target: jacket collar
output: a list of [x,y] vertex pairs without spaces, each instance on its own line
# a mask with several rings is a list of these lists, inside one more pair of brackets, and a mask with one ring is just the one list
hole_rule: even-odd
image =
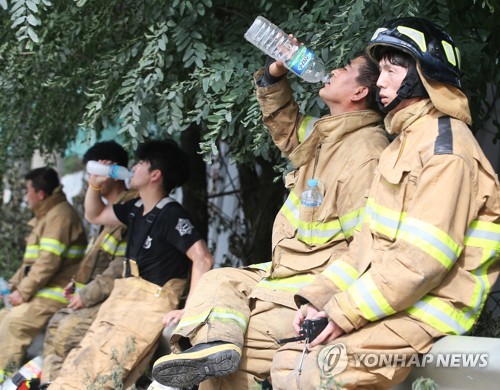
[[62,202],[66,201],[66,197],[64,193],[61,186],[59,186],[53,191],[52,195],[41,201],[38,205],[34,207],[33,211],[36,219],[40,219],[50,210],[58,204]]
[[348,134],[370,125],[375,125],[381,121],[381,116],[376,111],[370,110],[363,110],[334,115],[330,115],[320,118],[314,125],[314,129],[307,139],[298,146],[289,156],[291,163],[297,168],[307,163],[310,159],[314,157],[318,146],[327,142],[333,144],[340,142]]
[[394,114],[389,113],[384,120],[386,131],[390,134],[398,134],[403,131],[409,127],[416,121],[420,118],[429,113],[434,107],[430,99],[424,99],[420,101],[404,108]]

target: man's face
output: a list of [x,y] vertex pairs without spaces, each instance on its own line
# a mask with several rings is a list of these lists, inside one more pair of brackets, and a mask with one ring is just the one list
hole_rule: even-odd
[[37,190],[33,187],[31,179],[26,182],[26,198],[29,206],[31,210],[32,209],[38,205],[45,197],[45,192],[41,190]]
[[319,92],[320,96],[330,108],[330,104],[345,103],[352,95],[358,86],[359,86],[355,79],[359,76],[359,68],[363,65],[365,60],[361,57],[357,57],[351,61],[344,67],[335,69],[331,72],[331,76],[330,83],[325,85]]
[[[379,93],[382,105],[386,106],[394,100],[401,85],[408,72],[408,69],[402,66],[393,64],[386,58],[382,58],[379,63],[380,71],[380,75],[377,81],[377,86],[380,91]],[[403,107],[401,103],[390,112],[398,111]]]
[[145,186],[149,183],[150,175],[151,175],[150,168],[150,163],[144,160],[140,160],[131,168],[134,174],[130,180],[130,189],[139,189]]

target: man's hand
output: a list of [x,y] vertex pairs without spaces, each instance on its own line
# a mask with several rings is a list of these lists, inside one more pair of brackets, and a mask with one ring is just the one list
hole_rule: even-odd
[[183,308],[182,310],[173,310],[169,312],[164,316],[162,320],[162,324],[166,327],[167,327],[171,324],[178,324],[181,318],[184,313],[184,312]]
[[74,282],[70,281],[64,288],[64,289],[63,293],[65,298],[69,301],[72,299],[75,289],[75,287]]
[[17,306],[25,302],[24,301],[24,300],[20,293],[17,290],[6,296],[6,299],[8,299],[12,306]]
[[[328,324],[324,330],[309,344],[311,348],[321,344],[327,344],[334,340],[343,334],[345,332],[335,323],[330,318]],[[314,318],[319,318],[323,317],[328,318],[326,312],[322,311],[317,313],[317,316]]]
[[78,293],[77,292],[74,296],[69,299],[70,301],[68,305],[68,308],[75,310],[75,311],[83,308],[86,307]]

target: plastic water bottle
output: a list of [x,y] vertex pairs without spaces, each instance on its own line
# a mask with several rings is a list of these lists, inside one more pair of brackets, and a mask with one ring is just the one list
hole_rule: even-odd
[[306,188],[301,195],[301,204],[307,207],[316,207],[322,204],[323,201],[323,197],[319,190],[318,185],[318,179],[309,179],[307,183],[308,184]]
[[21,367],[12,377],[7,379],[1,386],[0,384],[0,389],[5,390],[9,390],[24,389],[29,388],[28,384],[30,380],[41,377],[41,372],[43,360],[42,356],[37,356],[31,360]]
[[96,161],[91,160],[87,162],[86,169],[88,173],[97,175],[102,176],[108,176],[114,179],[121,180],[125,180],[131,178],[134,174],[126,168],[115,164],[109,165],[103,164]]
[[318,82],[329,83],[330,77],[327,73],[323,61],[319,58],[313,52],[303,45],[297,44],[285,32],[262,16],[258,16],[244,35],[247,40],[268,55],[277,60],[281,60],[287,68],[307,82],[315,83]]
[[11,307],[11,305],[8,299],[6,299],[6,295],[8,295],[11,293],[8,282],[2,277],[0,277],[0,300],[1,298],[5,307]]

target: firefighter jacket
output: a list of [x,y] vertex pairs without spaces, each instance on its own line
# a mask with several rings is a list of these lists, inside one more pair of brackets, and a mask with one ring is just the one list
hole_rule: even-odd
[[[89,242],[85,256],[74,279],[76,283],[76,288],[81,299],[86,307],[91,307],[102,302],[110,295],[115,279],[121,277],[123,271],[123,267],[126,245],[127,226],[121,225],[117,226],[105,225],[102,229],[99,235]],[[126,201],[137,196],[136,191],[129,191],[123,193],[118,202]]]
[[409,340],[415,332],[422,331],[437,337],[447,334],[463,334],[469,331],[481,312],[489,291],[498,276],[499,266],[497,259],[500,248],[500,208],[498,179],[467,125],[437,110],[428,98],[387,116],[386,121],[387,131],[399,135],[383,153],[374,182],[371,188],[360,232],[346,255],[333,262],[310,286],[303,288],[296,298],[297,304],[307,300],[321,310],[325,310],[331,319],[347,332],[358,329],[368,323],[394,316],[406,318],[407,327],[395,331]]
[[[266,264],[269,278],[264,279],[254,291],[254,296],[264,296],[266,284],[271,283],[274,290],[279,290],[279,279],[287,278],[283,290],[288,299],[292,299],[289,287],[312,281],[301,276],[319,273],[325,268],[331,258],[335,258],[346,251],[354,229],[359,221],[380,154],[388,144],[386,135],[380,124],[382,119],[377,112],[370,110],[351,112],[317,118],[302,115],[292,96],[292,91],[286,77],[271,86],[257,88],[257,97],[262,109],[264,122],[278,148],[289,158],[295,169],[287,175],[285,184],[290,191],[288,197],[275,219],[272,236],[272,264]],[[316,178],[324,198],[322,204],[316,207],[307,207],[300,204],[300,197],[307,185],[307,179]],[[255,74],[256,81],[262,74],[262,70]]]
[[10,280],[25,302],[34,296],[42,297],[66,303],[63,293],[63,289],[75,273],[84,254],[87,242],[86,235],[82,222],[75,209],[68,202],[60,187],[55,190],[53,194],[42,201],[33,210],[35,217],[27,223],[33,228],[27,239],[25,253],[20,267]]

